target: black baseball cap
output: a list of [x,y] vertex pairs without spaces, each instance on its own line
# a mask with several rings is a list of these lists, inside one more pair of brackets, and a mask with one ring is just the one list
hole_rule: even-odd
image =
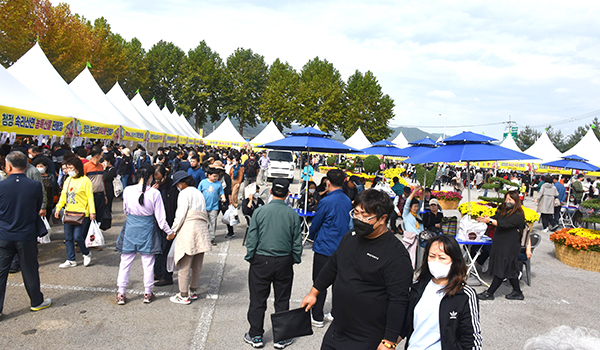
[[287,193],[289,190],[289,182],[287,179],[281,178],[277,178],[273,180],[273,191],[277,191],[279,193]]

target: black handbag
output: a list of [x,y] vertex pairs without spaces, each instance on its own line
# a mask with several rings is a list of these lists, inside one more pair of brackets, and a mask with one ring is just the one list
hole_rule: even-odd
[[311,313],[305,311],[305,308],[299,308],[297,309],[282,311],[271,314],[272,327],[273,331],[273,338],[274,342],[286,340],[302,336],[312,335],[313,333],[311,322]]
[[104,231],[105,231],[111,228],[112,226],[112,216],[108,209],[108,207],[105,211],[105,212],[100,223],[99,228]]

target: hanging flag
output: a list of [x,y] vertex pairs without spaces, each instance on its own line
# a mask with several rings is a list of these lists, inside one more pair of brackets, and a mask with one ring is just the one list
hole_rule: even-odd
[[90,61],[86,62],[87,69],[88,68],[92,68],[91,64],[88,62]]
[[155,99],[155,97],[153,97],[151,101],[154,101]]
[[592,129],[596,129],[596,126],[592,124],[591,127]]
[[139,87],[136,91],[136,94],[140,93],[139,92]]

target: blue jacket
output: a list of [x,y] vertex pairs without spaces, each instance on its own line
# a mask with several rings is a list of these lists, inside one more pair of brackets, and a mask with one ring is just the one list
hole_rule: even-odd
[[310,236],[314,238],[313,251],[326,256],[331,256],[337,249],[340,242],[343,237],[349,230],[349,213],[352,208],[352,204],[350,200],[341,189],[331,192],[318,203],[317,208],[310,227]]
[[142,161],[142,157],[138,158],[136,166],[136,170],[139,170],[142,164],[151,164],[150,157],[148,156],[146,156],[144,161]]
[[202,180],[204,180],[206,177],[205,173],[199,165],[198,167],[195,171],[194,169],[190,167],[187,171],[187,174],[192,176],[195,181],[196,185],[197,188],[198,186]]
[[559,195],[558,197],[561,203],[565,203],[566,201],[566,190],[564,186],[559,182],[554,183],[554,185],[557,188]]
[[40,182],[27,178],[25,174],[12,174],[6,179],[0,182],[0,241],[27,241],[37,239],[37,232],[36,225],[43,200],[43,189]]

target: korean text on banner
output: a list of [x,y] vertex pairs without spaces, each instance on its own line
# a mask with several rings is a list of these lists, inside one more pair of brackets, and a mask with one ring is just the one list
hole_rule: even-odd
[[168,144],[176,144],[177,142],[177,136],[175,135],[170,134],[166,134],[166,138],[165,142]]
[[129,141],[144,142],[148,141],[150,134],[150,132],[145,130],[126,127],[121,127],[122,133],[122,140]]
[[76,128],[79,133],[78,136],[91,139],[107,139],[118,140],[118,133],[119,125],[114,125],[106,124],[84,120],[76,119]]
[[151,143],[163,143],[163,142],[165,139],[166,134],[153,132],[150,132],[148,141]]
[[0,126],[0,131],[13,132],[19,135],[38,135],[42,134],[46,135],[71,137],[73,132],[73,118],[52,115],[24,110],[10,107],[0,106],[0,112],[2,116],[2,120]]

